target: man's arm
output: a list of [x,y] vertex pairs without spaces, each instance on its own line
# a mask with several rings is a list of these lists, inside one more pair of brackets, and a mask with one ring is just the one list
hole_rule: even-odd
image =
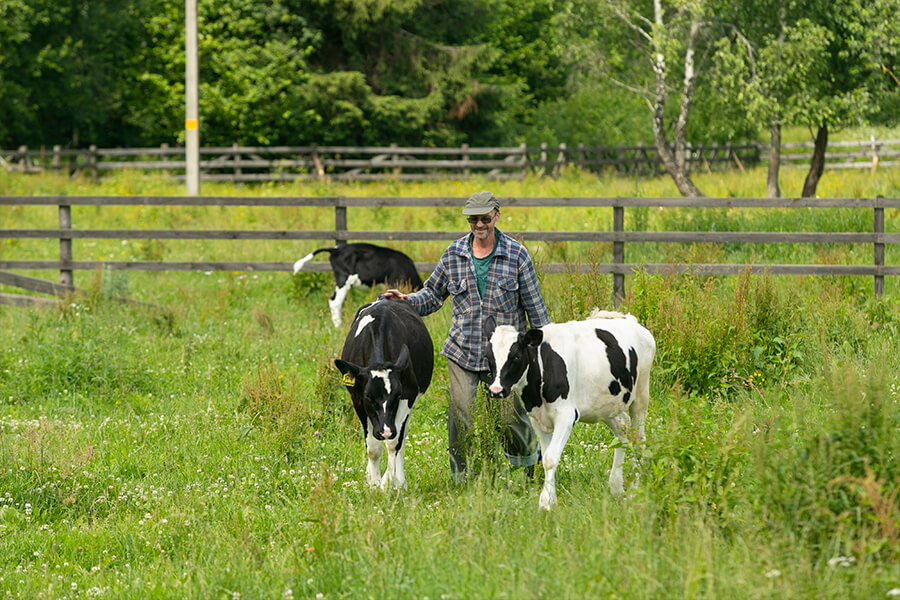
[[382,295],[387,298],[408,301],[420,316],[425,316],[439,310],[449,294],[447,290],[447,271],[444,254],[435,269],[423,285],[422,289],[406,295],[395,289],[388,289]]
[[519,271],[519,283],[520,297],[531,328],[540,328],[550,323],[550,318],[539,289],[536,273],[530,255],[524,250],[520,258]]

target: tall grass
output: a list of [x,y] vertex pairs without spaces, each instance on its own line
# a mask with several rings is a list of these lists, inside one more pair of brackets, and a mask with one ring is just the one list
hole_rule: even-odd
[[[558,469],[559,506],[549,515],[537,510],[541,472],[533,479],[497,459],[498,439],[489,409],[476,411],[478,475],[461,485],[451,484],[446,451],[447,376],[440,355],[432,387],[414,408],[406,451],[408,490],[385,492],[365,487],[362,433],[332,363],[347,333],[328,319],[329,275],[273,273],[100,273],[75,275],[88,293],[47,309],[0,308],[0,595],[27,598],[351,598],[588,597],[615,598],[885,598],[900,585],[900,461],[900,308],[894,291],[874,299],[868,279],[773,276],[704,277],[644,274],[629,278],[625,304],[654,333],[660,351],[653,371],[647,447],[629,469],[641,482],[627,499],[610,498],[606,483],[615,439],[602,427],[577,425]],[[482,185],[501,195],[629,195],[636,182],[569,174],[558,180],[496,184],[463,182],[338,187],[320,193],[464,196]],[[540,274],[541,287],[554,321],[585,317],[592,306],[610,306],[611,282],[606,276]],[[3,176],[4,193],[57,193],[181,193],[178,189],[130,175],[101,185]],[[230,210],[108,214],[106,209],[76,215],[101,227],[159,221],[180,227],[230,226],[250,217]],[[728,215],[629,213],[649,230],[665,226],[746,227],[784,220],[761,212]],[[558,211],[510,211],[510,227],[571,229]],[[539,267],[552,256],[580,262],[602,259],[576,248],[532,248]],[[438,350],[449,328],[449,308],[425,319]],[[700,183],[750,196],[736,174]],[[854,215],[804,216],[810,228],[830,227]],[[314,193],[306,188],[271,186],[228,193]],[[55,218],[18,211],[4,214],[4,224]],[[699,256],[717,249],[659,247],[654,252]],[[348,313],[378,293],[354,291],[345,306]],[[409,226],[456,215],[409,213]],[[259,227],[286,217],[274,211],[255,216]],[[150,302],[152,306],[112,301],[119,292]],[[660,182],[642,182],[654,195],[674,195]],[[38,257],[44,248],[15,248],[16,257]],[[386,227],[394,217],[383,215],[371,219]],[[589,226],[605,216],[585,214]],[[747,258],[751,249],[727,250]],[[190,252],[166,246],[163,253]]]

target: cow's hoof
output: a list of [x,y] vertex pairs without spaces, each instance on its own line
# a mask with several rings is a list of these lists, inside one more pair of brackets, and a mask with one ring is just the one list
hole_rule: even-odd
[[367,472],[366,480],[367,484],[371,487],[380,487],[382,482],[382,477],[380,473]]
[[544,510],[549,511],[556,505],[557,501],[556,494],[544,489],[540,495],[539,504],[540,508]]
[[612,475],[609,480],[609,485],[610,491],[612,496],[617,498],[624,495],[624,482],[621,476],[617,477]]
[[406,482],[397,482],[388,480],[386,481],[382,481],[378,486],[382,491],[387,492],[390,490],[401,490],[406,489]]

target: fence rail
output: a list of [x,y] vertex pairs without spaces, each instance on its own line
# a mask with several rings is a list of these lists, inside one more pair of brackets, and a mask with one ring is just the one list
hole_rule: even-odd
[[[776,274],[849,275],[873,276],[875,295],[884,294],[884,276],[900,275],[900,266],[885,266],[885,245],[900,244],[900,233],[885,233],[884,210],[900,208],[900,198],[632,198],[588,197],[513,197],[500,199],[504,207],[610,208],[612,212],[612,231],[529,231],[512,233],[523,241],[612,243],[612,262],[597,264],[547,263],[541,268],[548,273],[587,272],[613,275],[613,289],[616,301],[624,296],[624,276],[639,270],[658,273],[671,271],[733,276],[746,270]],[[447,241],[459,238],[461,231],[380,231],[348,230],[347,209],[371,207],[403,207],[444,208],[461,206],[466,199],[453,197],[360,197],[110,196],[0,196],[0,206],[58,206],[59,228],[40,229],[0,229],[0,239],[59,239],[59,259],[28,259],[0,258],[0,269],[59,270],[59,284],[0,270],[0,284],[57,295],[74,290],[74,271],[103,268],[148,271],[290,271],[293,262],[233,261],[131,261],[75,260],[72,243],[75,239],[234,240],[332,240],[338,244],[350,241]],[[78,229],[72,217],[72,206],[165,206],[326,207],[334,210],[334,228],[323,230],[214,230]],[[873,212],[873,230],[864,232],[763,232],[625,231],[624,209],[637,207],[814,209],[825,208],[869,209]],[[625,262],[625,245],[652,242],[691,243],[819,243],[864,244],[873,247],[873,263],[848,265],[792,264],[641,264]],[[308,263],[307,270],[315,272],[331,271],[327,261]],[[424,273],[432,271],[436,263],[416,262],[417,268]],[[22,303],[21,297],[1,296],[0,303]]]
[[[563,167],[574,166],[593,172],[612,170],[620,174],[661,174],[663,168],[654,146],[551,145],[503,147],[470,147],[466,145],[456,148],[316,146],[252,147],[236,145],[200,148],[201,178],[205,181],[249,182],[324,179],[364,181],[390,179],[405,181],[480,176],[496,179],[521,178],[530,173],[541,175],[558,173]],[[163,144],[159,148],[75,149],[53,148],[0,150],[0,164],[10,171],[37,173],[47,171],[86,172],[96,180],[105,172],[126,169],[159,171],[176,178],[184,178],[184,149]],[[900,140],[879,140],[874,137],[867,141],[830,142],[826,159],[828,168],[874,168],[900,165]],[[768,155],[768,147],[759,143],[690,145],[687,159],[692,168],[712,171],[758,164]],[[786,166],[808,165],[813,143],[791,143],[782,145],[781,159]]]

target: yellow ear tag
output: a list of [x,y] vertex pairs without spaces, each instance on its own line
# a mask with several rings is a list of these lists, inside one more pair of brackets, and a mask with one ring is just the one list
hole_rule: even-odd
[[355,377],[353,377],[350,373],[346,373],[342,375],[341,383],[348,386],[354,386],[355,384]]

